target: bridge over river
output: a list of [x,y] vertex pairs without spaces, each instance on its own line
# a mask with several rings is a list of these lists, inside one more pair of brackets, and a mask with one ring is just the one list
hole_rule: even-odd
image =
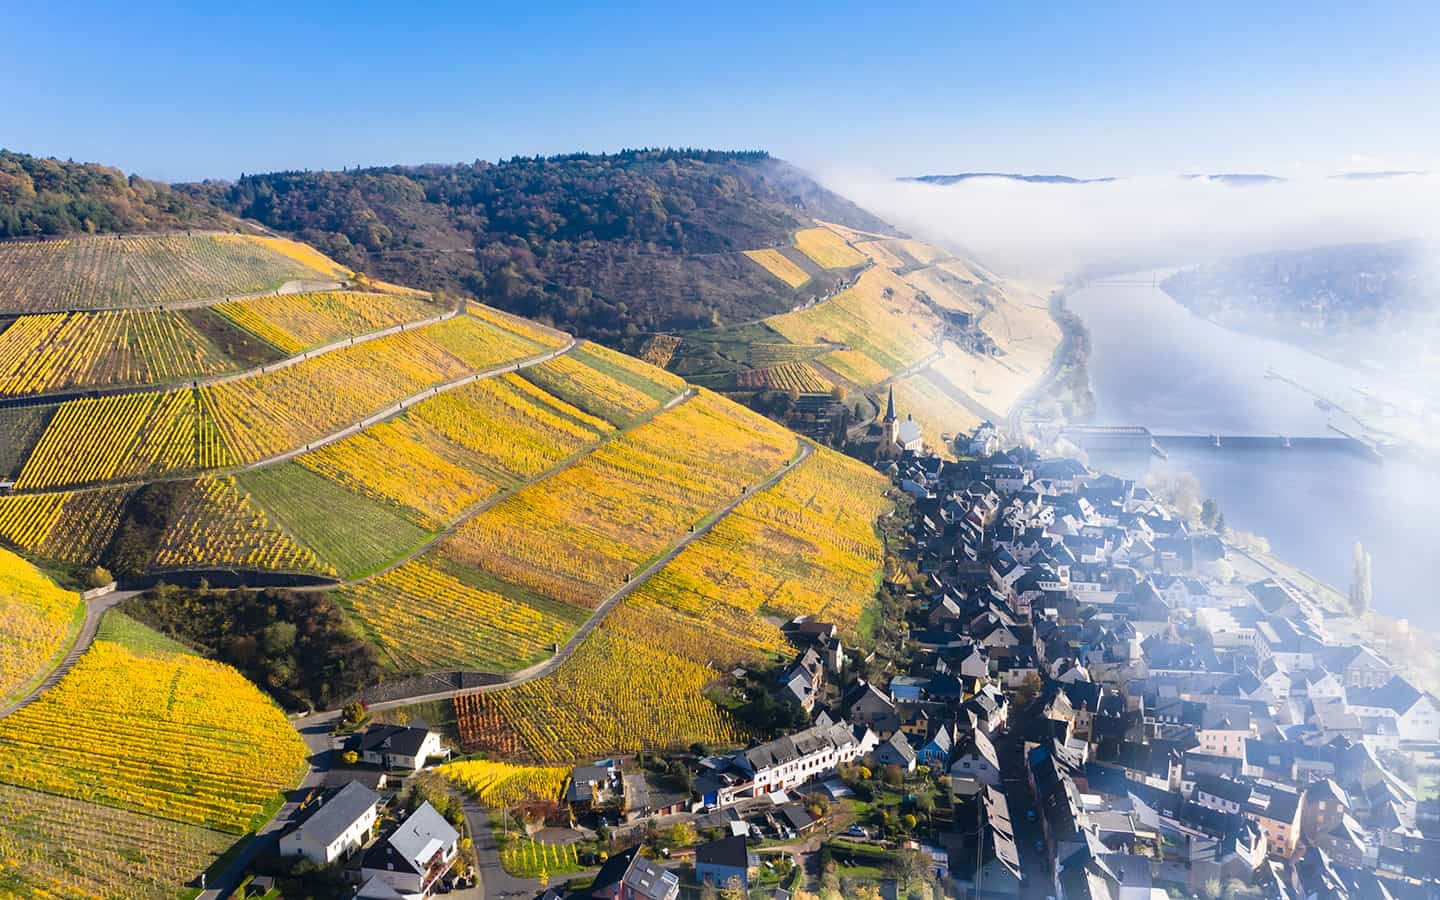
[[1277,434],[1158,433],[1145,426],[1075,426],[1064,427],[1059,434],[1086,451],[1150,454],[1165,458],[1167,449],[1207,447],[1220,450],[1287,449],[1332,450],[1357,453],[1376,462],[1384,460],[1381,449],[1373,442],[1330,426],[1331,435],[1292,436]]

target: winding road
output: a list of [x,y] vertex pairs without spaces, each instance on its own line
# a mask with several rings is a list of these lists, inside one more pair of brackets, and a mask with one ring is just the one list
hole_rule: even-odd
[[695,388],[688,387],[664,404],[646,413],[624,427],[613,432],[604,440],[583,448],[555,466],[535,476],[489,496],[462,513],[453,523],[403,557],[361,578],[341,581],[336,585],[320,585],[301,587],[296,590],[330,590],[337,586],[353,585],[384,575],[414,560],[453,533],[464,524],[529,486],[557,475],[584,460],[600,448],[648,423],[662,413],[673,409],[697,395]]
[[[128,384],[80,386],[61,390],[0,398],[0,408],[9,407],[59,404],[73,399],[104,397],[178,389],[186,386],[201,387],[226,383],[289,367],[305,360],[391,335],[399,332],[442,322],[461,314],[464,307],[457,305],[445,313],[399,324],[364,334],[343,337],[325,344],[309,348],[300,353],[247,369],[203,377],[181,378],[171,381]],[[272,296],[295,293],[282,288],[274,292],[245,295],[217,300],[192,300],[152,309],[165,310],[206,307],[231,300]],[[327,283],[311,286],[305,282],[308,290],[331,290],[343,287],[337,283]],[[121,308],[127,311],[136,311],[131,308]],[[91,312],[95,310],[65,312]]]
[[[548,675],[567,660],[613,608],[677,557],[690,544],[706,535],[744,501],[776,484],[815,452],[811,444],[799,442],[797,455],[763,482],[746,491],[685,536],[620,589],[611,594],[553,657],[489,685],[413,695],[370,704],[370,711],[392,709],[416,703],[452,699],[456,696],[505,690]],[[338,709],[315,714],[294,716],[291,720],[311,750],[310,770],[282,808],[215,877],[210,888],[200,895],[203,900],[219,900],[232,892],[250,863],[271,846],[299,809],[296,800],[321,783],[331,763],[331,729],[343,711]],[[495,854],[493,839],[483,810],[467,800],[465,811],[481,853]],[[504,880],[485,883],[486,898],[521,896],[530,882],[505,876]],[[668,405],[672,406],[693,393],[693,389],[675,397]],[[487,877],[494,878],[492,871],[502,871],[497,864],[486,869]]]
[[84,620],[72,646],[45,678],[28,693],[0,710],[0,719],[8,717],[31,703],[68,673],[93,642],[98,631],[100,621],[106,611],[138,592],[112,592],[104,596],[86,601],[86,610]]
[[18,495],[65,493],[79,493],[167,482],[190,481],[202,476],[213,477],[239,474],[290,460],[310,451],[344,439],[400,413],[420,401],[473,383],[526,369],[569,353],[579,345],[579,340],[567,336],[566,345],[534,356],[465,375],[447,382],[431,386],[402,398],[384,409],[295,448],[239,466],[222,469],[191,470],[185,473],[156,478],[119,479],[90,484],[10,490],[9,494]]
[[[814,452],[811,444],[801,441],[797,455],[763,482],[747,490],[685,536],[618,590],[609,595],[555,655],[529,668],[512,673],[493,683],[470,687],[415,694],[368,704],[367,708],[373,711],[397,708],[413,704],[450,699],[458,696],[494,692],[511,688],[548,675],[565,662],[617,604],[632,593],[672,561],[690,544],[706,535],[741,504],[752,496],[770,488],[795,469]],[[342,708],[292,718],[297,723],[329,723],[341,716]]]

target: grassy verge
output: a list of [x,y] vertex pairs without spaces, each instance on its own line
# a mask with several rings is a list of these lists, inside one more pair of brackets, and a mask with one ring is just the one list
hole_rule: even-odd
[[162,657],[195,652],[183,644],[155,630],[112,608],[103,615],[95,639],[118,643],[137,655],[152,657]]

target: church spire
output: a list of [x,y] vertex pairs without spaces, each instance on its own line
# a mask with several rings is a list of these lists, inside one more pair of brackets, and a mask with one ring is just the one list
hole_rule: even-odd
[[887,406],[884,421],[888,423],[896,420],[895,410],[893,384],[889,388]]

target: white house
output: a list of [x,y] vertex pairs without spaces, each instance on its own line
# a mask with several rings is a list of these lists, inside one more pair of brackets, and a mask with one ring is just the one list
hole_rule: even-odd
[[[964,446],[969,455],[979,458],[989,457],[999,452],[1002,445],[1000,433],[994,425],[987,420],[977,427]],[[957,446],[962,443],[957,440]]]
[[362,887],[357,896],[369,900],[389,900],[397,896],[406,900],[423,900],[436,882],[449,868],[456,855],[459,833],[426,801],[417,809],[387,838],[378,842],[365,854],[361,868]]
[[279,840],[281,856],[302,856],[318,864],[328,864],[362,847],[369,837],[376,821],[380,796],[359,782],[350,782],[329,799],[323,802],[303,823]]
[[1401,740],[1430,741],[1440,740],[1440,712],[1433,697],[1418,690],[1403,678],[1396,676],[1380,688],[1355,688],[1348,691],[1348,710],[1360,717],[1378,717],[1393,713],[1396,719]]
[[1259,650],[1259,633],[1255,627],[1240,624],[1233,613],[1226,609],[1210,606],[1201,606],[1195,610],[1195,624],[1211,636],[1213,646],[1218,649],[1240,649]]
[[915,771],[917,755],[906,736],[903,732],[897,731],[886,741],[878,745],[874,752],[875,761],[881,765],[895,765],[900,767],[902,771],[909,773]]
[[851,762],[874,749],[879,741],[873,732],[862,726],[853,729],[843,721],[828,725],[818,725],[795,734],[774,740],[737,754],[732,759],[733,765],[743,777],[743,781],[720,788],[715,803],[723,806],[741,799],[793,788],[817,778],[833,775],[841,764]]
[[369,727],[359,738],[356,747],[361,762],[389,769],[415,770],[423,766],[427,759],[445,755],[446,751],[442,748],[440,734],[423,727],[375,724]]
[[954,760],[949,770],[952,777],[967,778],[998,788],[1001,781],[1000,764],[993,744],[983,731],[977,729],[967,734],[956,749]]

